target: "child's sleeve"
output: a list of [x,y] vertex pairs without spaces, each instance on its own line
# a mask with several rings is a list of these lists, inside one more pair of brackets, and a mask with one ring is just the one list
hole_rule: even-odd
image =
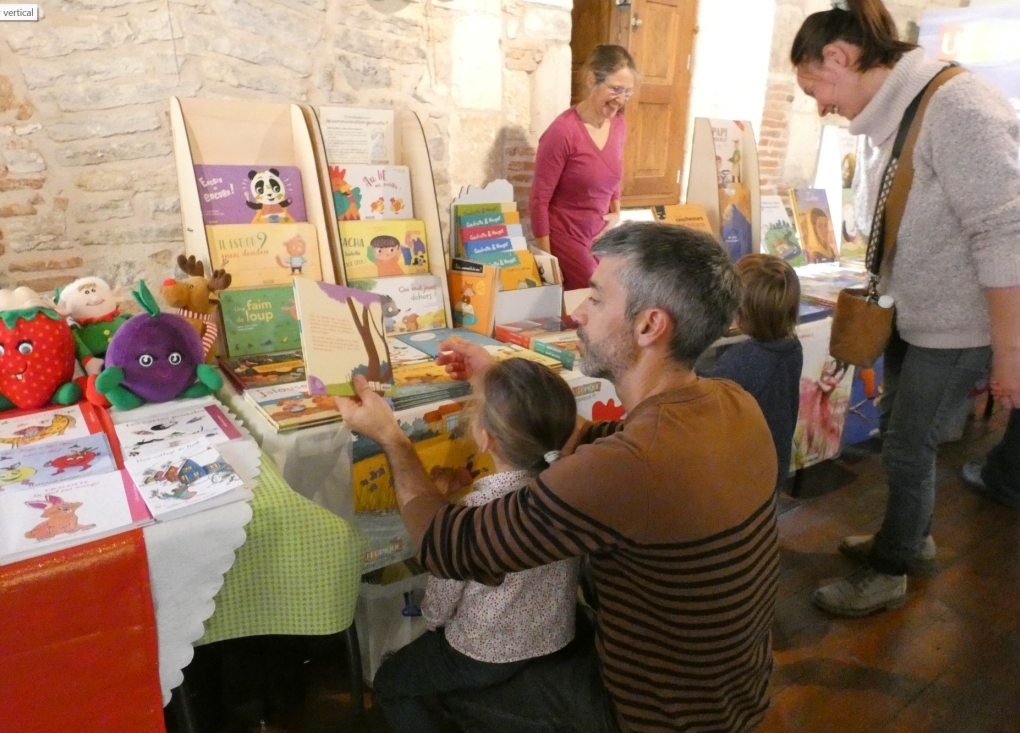
[[461,599],[466,582],[429,577],[423,601],[421,607],[422,614],[430,631],[446,625],[454,616]]

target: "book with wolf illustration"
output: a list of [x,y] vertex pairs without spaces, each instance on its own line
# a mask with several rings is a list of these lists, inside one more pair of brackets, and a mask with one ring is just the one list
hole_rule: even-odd
[[205,438],[200,438],[139,455],[125,457],[124,464],[155,521],[165,521],[231,502],[251,498],[251,494],[233,467]]
[[0,454],[0,491],[33,486],[41,486],[73,478],[106,474],[117,470],[116,461],[105,434],[96,433],[66,440],[41,443],[24,447],[17,450]]
[[29,412],[24,412],[0,419],[0,457],[6,451],[19,450],[26,447],[45,443],[58,442],[85,437],[103,430],[99,412],[89,403],[83,401],[77,404],[61,407],[49,407]]
[[299,168],[292,166],[254,166],[195,164],[194,169],[203,221],[206,225],[221,224],[275,224],[307,221]]
[[392,390],[393,377],[386,343],[382,307],[382,296],[359,289],[338,285],[295,279],[294,290],[301,330],[300,338],[310,394],[354,396],[353,380],[355,374],[363,375],[375,391],[384,392]]
[[219,224],[206,226],[211,264],[214,269],[225,269],[232,277],[233,288],[289,284],[293,278],[310,278],[318,281],[322,276],[317,235],[314,225],[307,223],[288,223],[284,224]]
[[285,351],[297,348],[300,344],[299,331],[292,287],[289,282],[285,285],[266,287],[235,289],[226,289],[219,294],[227,353],[232,357]]
[[72,478],[43,486],[35,486],[0,492],[0,565],[39,556],[106,537],[151,523],[152,518],[127,471],[115,471],[103,474]]

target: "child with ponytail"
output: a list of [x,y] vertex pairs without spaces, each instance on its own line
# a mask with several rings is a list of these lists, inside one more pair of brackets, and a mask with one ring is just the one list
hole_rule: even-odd
[[[422,609],[429,631],[385,660],[374,679],[374,690],[393,732],[439,732],[439,724],[427,703],[428,698],[445,693],[486,687],[508,679],[534,658],[556,652],[574,639],[579,560],[574,558],[522,572],[508,573],[500,585],[492,587],[473,582],[429,578]],[[525,486],[534,477],[556,460],[576,429],[577,411],[573,392],[564,380],[544,366],[516,357],[492,366],[480,377],[470,409],[470,429],[478,447],[492,455],[498,472],[475,481],[474,490],[462,502],[478,507]]]

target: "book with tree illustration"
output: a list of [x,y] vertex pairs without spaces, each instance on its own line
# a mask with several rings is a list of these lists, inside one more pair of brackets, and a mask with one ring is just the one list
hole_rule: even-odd
[[761,211],[761,253],[769,254],[782,258],[794,267],[806,264],[807,260],[801,248],[796,229],[790,219],[781,198],[777,195],[764,195],[760,197]]
[[790,195],[796,225],[800,239],[801,246],[805,253],[808,263],[836,262],[838,258],[838,247],[836,241],[826,192],[822,189],[791,189]]
[[430,273],[424,223],[418,219],[390,221],[343,221],[339,223],[340,244],[347,281],[401,275],[424,274]]
[[89,403],[83,401],[77,404],[61,407],[49,407],[29,412],[18,412],[0,420],[0,457],[6,451],[19,450],[29,446],[81,438],[104,431],[98,410]]
[[203,221],[206,225],[231,224],[269,224],[307,221],[299,168],[292,166],[255,166],[195,164],[194,169]]
[[71,478],[61,482],[0,492],[0,565],[39,556],[120,533],[152,522],[152,518],[127,471],[114,471],[105,474]]
[[452,310],[453,326],[469,329],[484,335],[491,335],[494,324],[496,294],[499,290],[499,268],[465,259],[453,258],[448,280]]
[[382,296],[355,288],[300,279],[294,279],[294,292],[301,329],[300,338],[310,394],[354,395],[352,380],[355,374],[363,374],[375,391],[387,392],[392,389],[392,373],[385,336],[382,305]]
[[155,521],[166,521],[235,501],[249,499],[253,497],[234,468],[205,438],[200,438],[136,456],[125,456],[124,464]]
[[36,486],[41,486],[70,479],[111,473],[117,470],[116,461],[108,441],[104,433],[97,433],[66,440],[40,443],[0,454],[0,491]]
[[446,312],[439,278],[433,275],[409,275],[407,276],[383,277],[373,279],[349,280],[348,286],[376,293],[381,296],[385,330],[387,335],[446,327]]
[[351,203],[343,208],[343,216],[337,211],[341,221],[356,220],[380,220],[413,219],[410,173],[408,166],[394,165],[379,165],[351,164],[343,167],[329,166],[330,177],[335,197],[339,195],[346,198]]
[[315,226],[308,223],[288,223],[284,224],[234,224],[210,225],[206,227],[211,262],[214,269],[225,269],[232,277],[232,286],[236,288],[245,287],[289,284],[292,278],[322,279],[322,274]]
[[226,289],[219,294],[227,353],[232,356],[259,354],[292,350],[300,346],[299,329],[294,302],[293,288],[289,283],[285,285],[253,288]]

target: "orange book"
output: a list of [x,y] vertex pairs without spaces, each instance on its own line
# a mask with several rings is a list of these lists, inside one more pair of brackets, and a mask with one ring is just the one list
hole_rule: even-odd
[[491,336],[494,325],[496,293],[499,289],[499,268],[464,259],[454,258],[448,278],[454,326],[468,329],[486,336]]

